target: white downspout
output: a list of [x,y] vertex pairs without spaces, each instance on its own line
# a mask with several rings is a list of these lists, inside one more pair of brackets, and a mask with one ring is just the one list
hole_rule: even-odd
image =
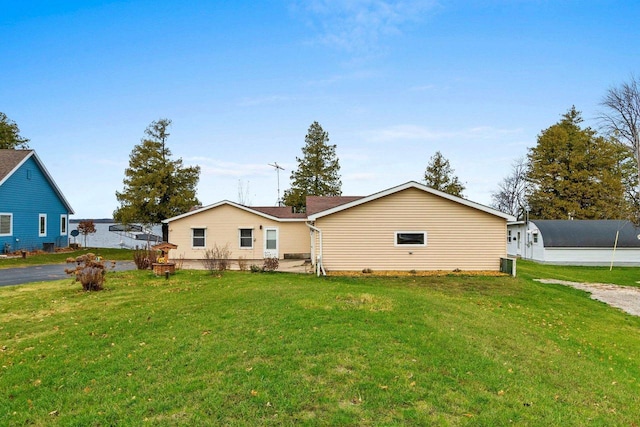
[[322,230],[316,227],[308,222],[304,223],[312,230],[318,233],[319,237],[319,244],[318,253],[316,261],[317,277],[322,273],[322,275],[326,276],[326,272],[323,266],[322,261],[323,239],[322,234]]

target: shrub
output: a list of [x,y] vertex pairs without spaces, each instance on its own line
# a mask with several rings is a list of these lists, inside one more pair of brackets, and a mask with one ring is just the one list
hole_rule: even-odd
[[230,263],[229,259],[231,254],[228,243],[224,247],[219,247],[215,244],[213,249],[206,250],[205,257],[203,261],[205,268],[211,272],[211,274],[224,272],[226,270],[230,267]]
[[239,257],[237,261],[239,270],[244,271],[245,271],[248,269],[248,265],[247,260],[243,257]]
[[369,268],[364,268],[362,271],[362,273],[367,274],[373,273],[373,270]]
[[255,264],[252,264],[250,267],[250,271],[253,273],[257,273],[262,272],[262,268]]
[[279,259],[276,257],[266,257],[268,258],[264,258],[264,262],[262,270],[268,272],[272,272],[278,269],[279,265]]
[[184,259],[184,254],[180,254],[178,258],[174,260],[176,266],[176,270],[180,270],[183,268],[185,257]]
[[151,269],[154,262],[156,262],[157,256],[157,252],[155,251],[144,249],[136,249],[133,253],[133,259],[136,266],[138,270],[144,270]]
[[92,252],[73,259],[74,258],[67,258],[67,263],[77,263],[75,269],[65,269],[65,272],[70,275],[75,275],[75,281],[81,283],[85,291],[95,291],[102,290],[105,281],[106,271],[104,261],[97,257]]

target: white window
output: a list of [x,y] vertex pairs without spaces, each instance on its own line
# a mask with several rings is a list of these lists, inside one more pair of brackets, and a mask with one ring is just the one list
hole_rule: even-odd
[[510,230],[508,230],[508,235],[507,242],[510,242],[511,240],[512,235],[512,231]]
[[425,231],[399,231],[395,233],[395,246],[426,246],[427,242],[427,235]]
[[252,249],[253,247],[253,229],[251,228],[243,228],[239,229],[239,245],[240,249]]
[[12,231],[12,214],[10,213],[0,213],[0,236],[10,236],[13,234]]
[[65,236],[63,235],[67,235],[67,224],[68,224],[67,220],[67,216],[66,214],[62,214],[60,217],[60,235]]
[[193,228],[192,231],[192,247],[195,248],[205,248],[206,246],[206,228]]
[[47,214],[39,214],[39,237],[46,237],[47,233]]
[[538,243],[538,233],[533,233],[533,243]]

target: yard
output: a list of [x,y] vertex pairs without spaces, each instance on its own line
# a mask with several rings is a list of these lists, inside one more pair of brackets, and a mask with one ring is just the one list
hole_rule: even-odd
[[520,262],[518,278],[458,276],[428,277],[317,277],[308,275],[229,272],[217,278],[204,271],[179,271],[167,281],[146,271],[110,273],[105,292],[85,293],[69,280],[0,288],[0,425],[395,425],[635,425],[640,418],[640,319],[590,299],[588,294],[566,287],[533,282],[538,277],[634,284],[640,269],[578,269],[543,266]]

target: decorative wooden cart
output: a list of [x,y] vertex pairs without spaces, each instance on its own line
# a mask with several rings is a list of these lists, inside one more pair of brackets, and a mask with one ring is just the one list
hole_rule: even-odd
[[177,245],[166,242],[162,242],[162,243],[152,246],[152,250],[161,251],[161,256],[157,258],[157,262],[153,263],[152,266],[154,274],[159,275],[175,274],[175,262],[170,262],[169,255],[169,251],[172,249],[177,249]]

